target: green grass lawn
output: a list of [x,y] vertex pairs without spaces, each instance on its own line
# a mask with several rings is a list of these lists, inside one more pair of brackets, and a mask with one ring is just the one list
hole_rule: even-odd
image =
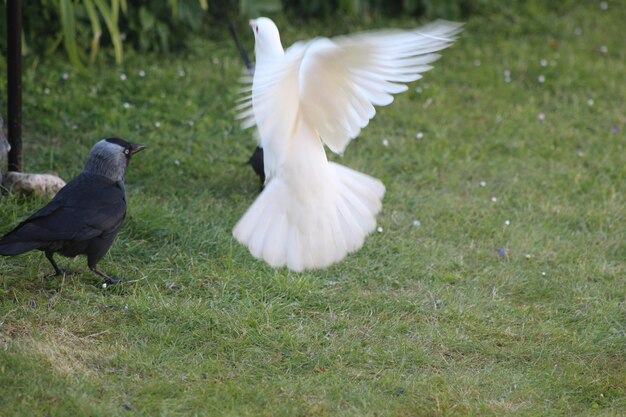
[[[132,161],[127,178],[129,215],[113,248],[99,265],[103,271],[138,282],[102,289],[82,258],[58,260],[72,275],[47,280],[51,268],[41,252],[0,260],[0,416],[185,416],[189,415],[268,416],[621,416],[626,414],[626,106],[626,50],[624,43],[625,7],[614,0],[604,12],[596,1],[584,2],[568,11],[470,19],[461,38],[423,79],[378,115],[338,161],[381,179],[388,187],[379,221],[382,231],[369,236],[363,248],[327,270],[303,273],[275,270],[252,258],[231,236],[232,228],[258,193],[258,178],[243,164],[255,146],[250,132],[239,129],[232,111],[242,64],[225,28],[216,39],[195,39],[185,55],[170,57],[129,54],[121,69],[101,62],[87,76],[76,73],[61,56],[25,59],[23,116],[26,172],[56,172],[67,180],[79,173],[94,142],[112,134],[149,146]],[[376,20],[366,24],[282,24],[284,44],[312,36],[386,26],[413,27],[417,22]],[[7,231],[47,201],[9,194],[0,198],[0,234]],[[241,33],[250,49],[252,37]]]

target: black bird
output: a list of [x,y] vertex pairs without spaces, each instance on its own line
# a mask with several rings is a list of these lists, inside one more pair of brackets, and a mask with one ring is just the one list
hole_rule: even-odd
[[264,160],[264,155],[263,150],[260,146],[256,146],[255,150],[247,162],[252,167],[255,172],[259,177],[261,184],[261,188],[263,188],[265,183]]
[[83,172],[71,181],[58,192],[51,202],[24,221],[0,240],[0,255],[9,256],[17,255],[36,249],[43,251],[55,270],[55,276],[64,274],[53,258],[55,252],[67,257],[86,255],[88,267],[96,274],[104,278],[109,285],[120,281],[97,270],[97,264],[110,248],[125,217],[126,209],[124,178],[127,167],[132,155],[144,149],[144,145],[132,144],[120,138],[108,138],[98,142],[93,148]]

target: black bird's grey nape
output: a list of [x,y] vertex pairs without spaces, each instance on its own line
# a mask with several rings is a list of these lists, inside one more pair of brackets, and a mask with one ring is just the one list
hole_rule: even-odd
[[144,149],[144,145],[132,144],[120,138],[110,138],[99,141],[93,148],[83,172],[65,185],[48,204],[36,212],[0,239],[0,256],[14,256],[33,250],[42,250],[54,269],[56,275],[64,274],[54,259],[54,253],[69,257],[86,255],[88,268],[103,279],[109,284],[118,283],[118,279],[104,273],[97,268],[97,264],[108,252],[125,218],[127,210],[124,181],[124,176],[131,156]]
[[146,148],[144,145],[130,143],[123,139],[115,137],[100,140],[92,149],[84,171],[93,174],[104,176],[114,181],[123,181],[128,163],[132,155]]

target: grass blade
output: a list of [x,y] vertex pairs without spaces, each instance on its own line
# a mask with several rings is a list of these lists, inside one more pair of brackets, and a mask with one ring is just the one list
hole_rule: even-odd
[[60,0],[59,5],[64,45],[71,63],[80,70],[84,70],[84,67],[80,59],[78,47],[76,41],[76,30],[75,23],[74,6],[71,0]]
[[118,26],[118,21],[113,18],[113,13],[112,11],[103,0],[94,0],[94,1],[104,20],[111,37],[112,42],[114,47],[116,64],[120,65],[123,59],[123,54],[121,38]]
[[97,12],[94,5],[92,0],[84,0],[83,2],[91,24],[93,32],[93,37],[91,45],[91,49],[89,61],[91,63],[95,62],[95,60],[99,47],[99,41],[102,34],[102,30]]
[[120,5],[119,4],[119,0],[111,0],[111,8],[112,18],[113,22],[117,25],[118,20],[119,16],[119,9]]

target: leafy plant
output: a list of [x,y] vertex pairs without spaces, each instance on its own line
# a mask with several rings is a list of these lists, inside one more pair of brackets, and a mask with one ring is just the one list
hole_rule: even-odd
[[88,17],[92,31],[91,51],[89,61],[94,62],[99,48],[99,43],[102,32],[100,18],[104,21],[109,33],[114,48],[115,56],[115,61],[118,65],[122,62],[123,56],[122,41],[118,25],[120,9],[125,14],[127,10],[127,5],[126,0],[111,0],[109,5],[103,0],[84,0],[80,1],[66,0],[59,0],[58,5],[58,11],[60,18],[62,30],[62,37],[65,49],[71,62],[78,68],[83,68],[83,61],[81,57],[81,50],[78,45],[77,38],[77,25],[81,23],[77,16],[77,9]]
[[162,52],[169,52],[171,48],[182,46],[189,33],[198,32],[202,27],[203,18],[209,6],[207,0],[170,0],[166,2],[150,0],[136,0],[121,24],[127,35],[127,40],[137,48],[142,51],[152,50]]
[[[86,63],[92,63],[96,60],[102,43],[106,42],[112,45],[116,64],[121,64],[123,60],[123,45],[126,40],[143,50],[168,51],[173,38],[180,45],[189,31],[198,31],[202,25],[202,19],[209,7],[208,0],[140,0],[130,3],[126,0],[40,0],[36,2],[27,2],[23,5],[24,49],[25,53],[33,51],[52,53],[62,45],[71,63],[83,71]],[[1,28],[5,28],[6,11],[4,7],[0,11]],[[0,37],[0,48],[6,49],[6,40]]]

